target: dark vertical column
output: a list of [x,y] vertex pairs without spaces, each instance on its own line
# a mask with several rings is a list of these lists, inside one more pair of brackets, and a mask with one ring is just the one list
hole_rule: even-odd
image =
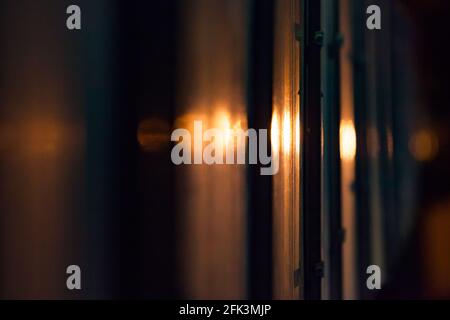
[[118,41],[117,91],[116,95],[118,104],[113,123],[116,139],[115,151],[117,155],[115,172],[116,218],[113,230],[115,235],[114,242],[116,249],[118,296],[125,298],[176,298],[175,279],[175,216],[174,167],[170,158],[170,130],[173,120],[175,93],[175,46],[176,0],[161,0],[145,2],[137,1],[117,2],[120,14],[121,27],[116,34]]
[[304,0],[301,6],[303,31],[302,35],[301,80],[301,133],[302,140],[301,161],[301,175],[302,227],[302,246],[301,250],[302,258],[303,294],[305,299],[321,299],[321,280],[323,269],[321,258],[321,146],[321,59],[320,53],[323,37],[321,31],[321,6],[320,1],[312,0]]
[[369,191],[368,171],[367,114],[367,90],[366,49],[366,27],[364,29],[366,16],[365,11],[366,7],[364,1],[353,1],[352,10],[353,53],[354,73],[354,99],[355,127],[357,144],[356,153],[355,191],[356,199],[356,235],[357,243],[356,247],[357,281],[357,286],[359,297],[363,298],[366,291],[366,269],[369,264],[371,255],[370,246],[371,235],[369,201],[368,195]]
[[[248,207],[248,271],[248,298],[253,299],[270,299],[272,295],[272,176],[260,176],[260,166],[250,165],[247,170],[249,196]],[[247,98],[248,104],[248,120],[249,128],[260,129],[270,128],[272,109],[273,30],[273,0],[255,0],[250,2],[252,15],[249,34],[248,73],[248,93]]]
[[326,8],[323,8],[324,12],[323,18],[325,46],[323,54],[323,82],[324,91],[323,114],[323,134],[324,138],[323,145],[323,155],[324,159],[323,170],[323,188],[324,224],[327,234],[323,239],[327,242],[324,246],[326,260],[325,261],[325,270],[328,277],[329,294],[329,298],[334,300],[341,299],[342,295],[342,249],[343,233],[341,219],[341,168],[339,144],[340,130],[340,113],[340,48],[342,40],[339,31],[339,5],[338,1],[331,0],[326,2]]
[[82,28],[81,32],[83,45],[83,69],[84,103],[86,118],[86,186],[87,208],[84,219],[86,236],[84,240],[85,258],[85,265],[83,269],[84,281],[84,289],[89,298],[110,298],[114,297],[116,263],[114,259],[115,247],[111,245],[114,236],[111,230],[114,223],[116,200],[114,192],[114,178],[116,134],[113,127],[114,114],[118,107],[117,100],[114,95],[117,91],[115,86],[116,46],[114,38],[114,16],[115,8],[107,0],[83,1],[79,3],[82,10]]
[[[385,270],[385,275],[388,276],[392,262],[398,254],[401,244],[401,237],[400,218],[404,208],[403,203],[399,201],[395,202],[395,192],[398,188],[398,182],[395,178],[395,160],[396,150],[393,148],[394,144],[394,130],[397,126],[394,116],[394,109],[402,108],[402,102],[394,103],[396,95],[402,94],[395,81],[398,66],[394,64],[396,54],[394,50],[395,42],[394,38],[398,32],[395,22],[403,23],[401,17],[395,14],[393,3],[389,1],[382,1],[383,10],[382,14],[383,28],[377,35],[375,33],[377,50],[376,55],[380,66],[377,70],[376,74],[377,80],[377,125],[379,134],[380,160],[380,185],[382,200],[382,207],[381,212],[383,245],[382,249],[384,253],[383,262],[383,267]],[[405,160],[405,168],[408,164]],[[401,71],[397,74],[403,75]]]
[[88,204],[86,222],[88,233],[86,244],[86,289],[91,298],[176,298],[175,257],[175,200],[173,166],[170,157],[170,131],[173,121],[174,102],[175,44],[176,0],[162,0],[147,2],[137,1],[100,1],[82,3],[85,68],[85,102],[87,118],[86,138],[87,148],[87,190]]

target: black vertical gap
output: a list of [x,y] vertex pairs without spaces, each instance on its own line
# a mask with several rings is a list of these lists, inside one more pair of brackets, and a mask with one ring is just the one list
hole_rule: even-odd
[[301,135],[302,139],[301,166],[302,236],[302,246],[301,250],[302,258],[303,298],[317,300],[321,298],[321,279],[323,270],[321,264],[321,159],[321,54],[320,54],[323,37],[320,32],[321,24],[321,5],[319,0],[302,0],[302,33],[301,94]]
[[[382,130],[381,146],[383,183],[382,188],[384,202],[383,203],[384,208],[382,212],[383,224],[383,239],[385,239],[383,249],[385,253],[384,267],[388,277],[394,259],[398,254],[401,243],[400,217],[403,211],[403,204],[400,202],[396,203],[395,199],[397,186],[396,174],[394,165],[395,161],[393,145],[395,122],[393,107],[400,108],[399,104],[395,104],[396,96],[398,92],[398,88],[396,82],[395,67],[394,63],[395,57],[394,44],[395,46],[394,38],[396,33],[395,26],[394,8],[390,2],[387,2],[382,5],[388,9],[383,11],[383,23],[387,23],[389,34],[379,38],[377,44],[380,48],[384,48],[385,70],[381,71],[382,75],[385,73],[385,78],[381,79],[381,85],[386,81],[387,90],[388,94],[380,90],[379,95],[385,99],[385,103],[382,104],[384,126],[381,126]],[[388,45],[384,43],[386,36]]]
[[365,40],[366,36],[366,29],[359,26],[365,26],[366,20],[366,16],[365,11],[366,7],[364,1],[352,1],[352,12],[353,62],[354,84],[354,104],[355,126],[357,145],[356,151],[355,174],[356,218],[356,250],[357,290],[360,298],[365,298],[367,295],[366,280],[366,269],[369,264],[371,255],[370,244],[371,233],[370,224],[369,197],[368,199],[369,189],[368,153],[367,132],[367,69]]
[[329,40],[327,43],[327,57],[328,61],[327,80],[325,83],[325,96],[329,100],[325,102],[327,106],[328,127],[326,131],[324,127],[324,137],[329,140],[324,142],[324,148],[329,148],[323,152],[327,157],[326,161],[329,163],[329,171],[327,176],[329,189],[327,193],[329,198],[324,200],[329,202],[328,211],[329,217],[329,227],[328,248],[329,264],[324,266],[329,269],[329,288],[330,299],[336,300],[342,298],[342,248],[343,234],[341,218],[341,172],[340,149],[340,121],[341,117],[340,100],[340,47],[341,43],[339,31],[339,3],[336,1],[329,1],[330,9],[328,19],[331,19],[329,34],[325,35]]
[[114,175],[115,205],[115,224],[113,229],[117,268],[117,297],[124,298],[164,299],[177,297],[175,270],[175,217],[174,168],[170,158],[170,143],[149,152],[139,145],[138,130],[140,124],[146,121],[157,121],[166,125],[169,131],[173,123],[175,87],[175,46],[176,0],[161,0],[146,2],[136,0],[125,2],[117,1],[122,28],[117,32],[118,44],[118,52],[116,90],[117,107],[114,111],[115,154],[117,158]]
[[138,22],[139,18],[134,10],[135,4],[116,2],[120,13],[121,28],[117,31],[116,36],[118,40],[117,52],[118,52],[116,87],[117,108],[114,112],[114,120],[113,124],[115,136],[115,150],[117,159],[116,163],[114,184],[116,208],[116,217],[113,231],[116,251],[116,262],[118,267],[117,282],[118,298],[134,298],[138,289],[139,278],[138,265],[138,232],[137,228],[139,219],[137,201],[137,179],[138,171],[137,165],[138,147],[136,139],[137,126],[139,70],[139,60],[137,56],[139,48],[138,34],[140,30]]
[[89,298],[114,298],[116,287],[114,280],[118,268],[115,262],[115,254],[111,244],[114,238],[112,231],[116,214],[114,200],[114,189],[113,185],[115,160],[114,145],[115,138],[112,126],[113,119],[112,110],[116,110],[116,104],[114,82],[116,75],[116,70],[113,66],[117,60],[114,35],[116,30],[115,7],[105,1],[85,2],[79,3],[83,8],[83,24],[91,26],[81,32],[82,42],[82,51],[84,62],[81,68],[84,94],[84,105],[86,117],[86,154],[85,158],[86,176],[86,212],[84,218],[87,237],[84,239],[83,248],[85,252],[86,267],[83,271],[85,281],[84,290]]
[[[248,278],[248,299],[272,299],[272,188],[272,176],[260,176],[260,166],[251,165],[247,167],[248,199]],[[249,33],[250,43],[248,53],[248,118],[249,128],[260,129],[270,128],[272,108],[273,37],[273,0],[255,0],[251,2]]]
[[[4,97],[6,92],[5,85],[7,81],[6,76],[5,78],[5,72],[0,75],[0,117],[3,117],[4,101]],[[6,45],[5,44],[4,33],[0,31],[0,70],[4,70],[6,59],[5,49]],[[0,21],[4,21],[6,17],[7,5],[3,0],[0,4]],[[3,282],[3,277],[0,277],[0,298],[2,299],[6,297],[6,293],[5,286]],[[0,209],[3,210],[3,205],[5,194],[4,188],[3,184],[0,184]],[[0,230],[4,230],[5,224],[4,219],[4,215],[0,215]],[[0,242],[0,248],[6,248],[6,242],[3,236]],[[0,250],[0,259],[6,259],[6,254],[4,253],[4,249]],[[0,263],[0,275],[4,274],[5,268],[3,263]],[[4,167],[4,162],[3,158],[0,158],[0,174]]]

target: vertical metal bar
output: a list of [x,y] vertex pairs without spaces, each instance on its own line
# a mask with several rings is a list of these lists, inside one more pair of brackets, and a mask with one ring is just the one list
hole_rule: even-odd
[[[247,244],[248,249],[247,284],[248,291],[247,295],[249,299],[272,299],[272,271],[273,267],[272,244],[272,176],[261,176],[259,166],[249,165],[247,171],[248,200],[247,217],[248,221],[247,226],[248,237]],[[273,14],[274,0],[252,0],[250,5],[252,15],[250,25],[249,38],[250,44],[248,50],[247,84],[248,90],[247,99],[249,128],[262,129],[270,128],[272,109],[272,76],[273,54]]]
[[105,299],[114,297],[116,286],[111,284],[117,270],[113,252],[110,245],[113,240],[112,231],[115,215],[114,205],[112,202],[114,169],[113,165],[115,136],[112,124],[113,119],[111,110],[118,107],[113,98],[115,87],[113,79],[113,70],[109,66],[115,64],[116,56],[111,49],[115,47],[114,32],[111,28],[114,23],[114,9],[106,0],[86,3],[86,9],[93,18],[93,26],[82,33],[82,53],[86,58],[87,63],[82,71],[85,96],[83,103],[86,111],[86,182],[87,204],[84,218],[87,226],[87,240],[84,245],[86,263],[90,269],[90,275],[95,281],[95,287],[84,288],[88,293],[88,297]]
[[323,110],[323,190],[324,234],[324,259],[327,283],[327,297],[334,300],[341,299],[342,295],[342,249],[343,233],[341,219],[341,170],[339,143],[340,111],[340,48],[342,40],[339,31],[339,2],[332,0],[326,0],[323,6],[323,22],[325,41],[325,45],[323,53],[323,77],[322,81],[324,93]]
[[367,291],[365,285],[366,269],[370,260],[370,241],[371,237],[369,204],[368,195],[369,191],[368,178],[367,121],[367,64],[365,59],[366,49],[366,28],[361,28],[365,23],[365,5],[364,1],[352,1],[352,25],[354,76],[354,99],[355,127],[357,144],[356,153],[355,191],[356,199],[356,235],[357,241],[356,252],[357,276],[357,282],[359,298],[364,298],[363,294]]
[[301,154],[301,181],[302,221],[301,225],[302,235],[302,246],[301,250],[302,264],[303,295],[304,299],[321,299],[321,280],[323,269],[321,258],[321,153],[321,76],[320,72],[321,60],[320,54],[323,38],[320,27],[321,2],[316,0],[303,0],[301,8],[302,12],[302,28],[301,99],[301,136],[303,140]]

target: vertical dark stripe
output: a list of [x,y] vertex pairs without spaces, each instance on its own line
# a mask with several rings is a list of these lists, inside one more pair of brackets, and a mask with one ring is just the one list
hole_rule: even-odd
[[328,6],[326,10],[326,23],[325,36],[327,45],[324,60],[324,106],[323,110],[324,142],[324,190],[325,201],[328,203],[326,215],[328,216],[328,225],[326,226],[329,233],[327,238],[328,259],[324,268],[328,269],[329,283],[329,298],[334,300],[342,298],[342,249],[343,233],[341,219],[341,168],[339,144],[340,144],[340,80],[340,49],[341,41],[339,31],[339,2],[332,0],[327,2]]
[[[248,286],[248,299],[272,299],[272,191],[272,176],[260,176],[260,166],[250,164],[247,168],[248,186],[248,249],[249,259],[247,272]],[[270,128],[272,109],[272,83],[273,49],[273,0],[254,0],[251,4],[251,19],[249,35],[250,44],[248,58],[248,118],[249,128],[260,129]]]
[[322,275],[321,256],[321,54],[320,56],[322,37],[320,32],[321,24],[321,5],[319,0],[302,0],[302,24],[303,30],[301,42],[302,49],[301,64],[301,136],[303,140],[301,154],[301,173],[302,229],[302,246],[301,250],[302,260],[303,295],[305,299],[321,299],[321,279]]
[[366,29],[359,26],[365,26],[366,22],[365,5],[364,1],[357,0],[352,2],[352,20],[354,84],[354,99],[355,127],[357,144],[356,153],[355,191],[356,199],[356,248],[357,280],[357,289],[360,298],[363,298],[366,291],[366,269],[369,264],[371,254],[370,247],[370,242],[371,236],[368,193],[369,192],[368,177],[367,108],[367,81],[365,41],[366,35]]

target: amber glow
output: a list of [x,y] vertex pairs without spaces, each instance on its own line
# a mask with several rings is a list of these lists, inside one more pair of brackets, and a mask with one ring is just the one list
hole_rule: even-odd
[[[245,123],[243,123],[242,117],[238,115],[232,118],[229,112],[223,111],[219,111],[214,117],[214,127],[220,131],[221,135],[217,138],[221,139],[217,142],[227,148],[231,147],[232,148],[236,148],[236,144],[235,137],[237,137],[240,130],[245,130]],[[245,145],[245,141],[240,142]]]
[[295,138],[295,142],[296,152],[299,153],[300,151],[300,118],[299,113],[297,113],[296,118]]
[[274,112],[272,116],[271,127],[271,139],[272,153],[276,154],[279,152],[280,144],[280,134],[279,121],[278,116],[276,112]]
[[342,120],[340,126],[340,155],[342,160],[354,160],[356,153],[356,134],[354,125],[352,120]]
[[20,151],[31,155],[45,155],[56,154],[63,146],[69,142],[67,136],[71,137],[70,128],[61,126],[58,120],[50,119],[26,119],[19,123],[14,124],[14,126],[2,126],[0,130],[0,149]]
[[430,161],[435,158],[439,150],[439,143],[437,137],[432,131],[423,129],[413,134],[409,142],[409,148],[412,155],[416,160],[421,162]]
[[214,126],[215,128],[219,129],[222,134],[221,134],[219,143],[223,145],[228,147],[231,141],[233,133],[229,112],[222,111],[218,113],[217,113],[215,117]]
[[[194,134],[194,122],[201,122],[202,133],[210,129],[218,129],[214,135],[215,143],[219,146],[226,148],[236,148],[236,143],[235,138],[238,137],[241,130],[246,130],[247,124],[243,115],[239,114],[232,117],[231,114],[223,109],[219,109],[221,110],[211,115],[200,113],[189,113],[179,117],[175,122],[174,129],[180,128],[184,128]],[[152,137],[152,140],[159,140],[156,142],[161,142],[159,138],[163,138],[163,135],[159,134],[156,136]],[[146,136],[138,135],[139,140],[146,140],[150,139],[150,135]],[[199,138],[203,146],[208,142],[203,141],[203,135],[197,138]],[[171,137],[167,136],[167,141],[169,141]],[[144,127],[145,128],[149,127],[148,123]],[[245,145],[245,140],[240,142]]]
[[283,129],[282,127],[283,133],[283,148],[284,152],[289,153],[291,148],[291,143],[292,139],[291,138],[292,134],[291,127],[291,122],[290,115],[288,111],[285,111],[283,115]]

